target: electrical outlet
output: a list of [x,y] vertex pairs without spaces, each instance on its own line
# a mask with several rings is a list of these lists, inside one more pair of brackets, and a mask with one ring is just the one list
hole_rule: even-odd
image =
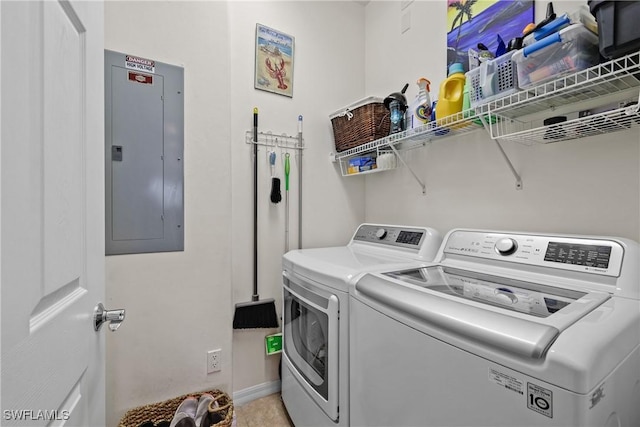
[[221,349],[212,350],[207,352],[207,373],[211,373],[221,371]]

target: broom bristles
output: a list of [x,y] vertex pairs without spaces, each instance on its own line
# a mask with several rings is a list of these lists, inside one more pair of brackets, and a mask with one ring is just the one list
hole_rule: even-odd
[[233,322],[233,329],[271,328],[278,328],[279,326],[274,299],[261,300],[241,303],[236,304]]

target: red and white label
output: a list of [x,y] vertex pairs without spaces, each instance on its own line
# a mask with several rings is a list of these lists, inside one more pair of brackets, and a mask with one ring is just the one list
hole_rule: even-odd
[[130,81],[139,83],[144,84],[153,84],[153,76],[132,72],[128,72],[128,80]]
[[126,68],[153,73],[155,72],[155,61],[150,60],[129,55],[126,56],[125,64]]

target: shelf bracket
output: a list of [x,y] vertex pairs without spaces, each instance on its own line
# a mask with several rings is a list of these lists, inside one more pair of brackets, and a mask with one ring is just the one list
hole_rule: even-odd
[[[515,169],[509,158],[505,152],[498,139],[492,138],[499,150],[516,180],[515,186],[517,191],[522,189],[522,180],[520,176]],[[488,116],[491,121],[491,114],[490,111],[488,115],[483,115],[479,116],[482,122],[485,129],[491,137],[490,123],[486,120]]]
[[404,160],[395,147],[394,144],[389,144],[389,146],[393,151],[397,159],[410,171],[414,178],[422,188],[422,194],[426,196],[426,187],[424,183],[423,183],[412,169]]
[[495,142],[499,150],[511,171],[514,176],[516,180],[516,190],[521,190],[522,188],[522,180],[520,176],[515,169],[513,165],[505,152],[502,147],[500,143],[497,139],[492,140]]

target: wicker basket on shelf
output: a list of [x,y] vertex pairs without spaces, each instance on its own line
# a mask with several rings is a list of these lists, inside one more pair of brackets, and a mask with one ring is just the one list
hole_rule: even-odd
[[118,427],[138,427],[142,425],[157,425],[162,422],[171,422],[179,405],[187,398],[192,396],[198,398],[203,394],[208,393],[212,395],[214,399],[209,406],[209,412],[213,412],[213,418],[217,420],[212,426],[219,427],[232,427],[234,416],[234,409],[232,399],[225,393],[219,390],[212,390],[203,392],[193,393],[177,397],[164,401],[146,405],[135,408],[128,411],[121,420]]
[[372,97],[368,97],[339,110],[330,115],[333,129],[336,151],[341,152],[358,146],[384,137],[389,135],[390,127],[390,118],[388,110],[385,108],[381,98]]

